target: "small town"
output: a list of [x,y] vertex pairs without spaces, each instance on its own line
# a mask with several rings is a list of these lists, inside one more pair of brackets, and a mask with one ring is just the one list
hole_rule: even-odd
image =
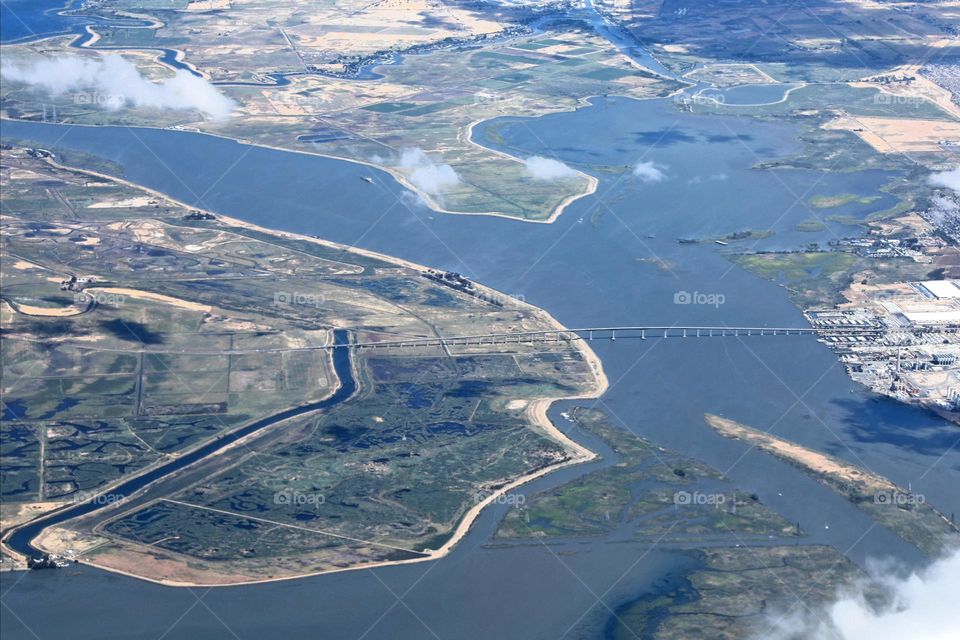
[[960,408],[960,334],[960,283],[956,280],[938,280],[887,285],[867,285],[857,288],[862,297],[855,305],[844,305],[839,309],[809,310],[806,315],[812,326],[825,329],[844,328],[868,330],[860,335],[823,338],[837,354],[851,377],[875,391],[902,401],[914,402],[954,416]]

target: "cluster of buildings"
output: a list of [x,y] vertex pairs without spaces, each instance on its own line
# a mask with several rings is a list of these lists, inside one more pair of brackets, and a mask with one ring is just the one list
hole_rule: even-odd
[[960,245],[960,195],[950,193],[945,190],[931,198],[928,208],[918,214],[933,227],[935,234],[949,241],[953,246]]
[[94,284],[96,280],[94,276],[85,276],[79,277],[75,275],[69,275],[68,277],[60,282],[60,290],[65,291],[81,292],[87,286]]
[[947,413],[960,412],[960,280],[931,280],[927,281],[878,285],[865,285],[856,289],[857,301],[835,309],[809,310],[806,314],[811,325],[822,330],[822,340],[835,350],[851,378],[880,393],[905,401],[918,403]]
[[835,249],[853,253],[864,257],[879,258],[904,257],[918,261],[925,255],[927,250],[938,248],[947,244],[942,240],[934,236],[926,236],[906,238],[898,238],[879,235],[868,235],[852,238],[847,238],[831,241],[830,246]]
[[960,69],[960,65],[954,64],[924,64],[921,69],[921,74],[925,77],[941,87],[948,90],[952,95],[952,101],[960,105]]
[[56,554],[45,553],[39,557],[30,557],[27,561],[27,567],[32,570],[51,569],[63,568],[69,566],[70,562]]

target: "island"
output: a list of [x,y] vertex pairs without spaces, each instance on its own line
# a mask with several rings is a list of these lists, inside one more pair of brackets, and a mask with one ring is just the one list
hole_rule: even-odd
[[238,584],[442,557],[462,538],[481,509],[513,488],[561,467],[593,459],[594,453],[566,437],[547,417],[546,409],[555,398],[596,397],[607,387],[602,367],[585,342],[560,338],[535,344],[506,340],[469,344],[403,344],[403,340],[564,329],[545,311],[456,275],[319,239],[263,229],[222,215],[200,211],[97,170],[69,168],[60,151],[12,147],[1,152],[8,213],[4,213],[2,327],[4,334],[4,472],[2,476],[4,552],[25,559],[44,553],[171,585]]

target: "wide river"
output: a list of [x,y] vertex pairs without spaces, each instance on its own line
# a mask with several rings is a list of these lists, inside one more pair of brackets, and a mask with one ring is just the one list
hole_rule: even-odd
[[[830,222],[824,232],[800,233],[793,226],[812,217],[803,198],[850,192],[873,196],[890,176],[880,173],[827,174],[795,170],[771,172],[750,168],[760,160],[782,157],[796,150],[794,128],[742,118],[680,114],[670,102],[602,98],[578,112],[496,123],[498,142],[520,155],[549,155],[599,175],[599,192],[572,204],[554,225],[531,224],[496,218],[436,214],[424,208],[386,174],[343,161],[248,146],[196,133],[142,129],[94,128],[3,122],[4,137],[84,151],[119,163],[127,178],[185,201],[269,227],[316,235],[463,274],[547,309],[567,326],[670,324],[806,326],[782,287],[735,268],[722,253],[731,249],[795,247],[857,232]],[[615,607],[676,579],[692,561],[679,550],[630,541],[604,539],[505,545],[489,543],[504,508],[485,511],[467,538],[445,559],[432,563],[335,574],[280,583],[212,590],[167,588],[89,568],[3,575],[4,603],[40,637],[105,638],[498,638],[597,638]],[[715,435],[702,417],[715,412],[869,468],[919,493],[947,514],[959,510],[960,451],[950,450],[958,431],[931,414],[872,395],[849,380],[831,352],[808,336],[743,339],[593,342],[612,383],[600,406],[627,429],[726,471],[741,490],[751,492],[810,533],[804,541],[832,544],[858,563],[889,555],[912,564],[921,560],[917,551],[790,465]],[[758,243],[679,245],[677,238],[720,235],[745,229],[772,230],[774,234]],[[674,296],[681,291],[723,295],[721,305],[675,305]],[[32,637],[14,616],[4,615],[0,624],[5,637]],[[837,211],[858,217],[891,204],[885,196],[871,205],[851,204]],[[525,489],[544,488],[586,471],[568,468]],[[629,167],[650,161],[658,180],[634,178]],[[476,130],[481,142],[489,127]],[[376,185],[360,179],[375,174]]]

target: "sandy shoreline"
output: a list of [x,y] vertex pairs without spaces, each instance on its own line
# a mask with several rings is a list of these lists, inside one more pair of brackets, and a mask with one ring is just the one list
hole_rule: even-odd
[[[599,183],[598,178],[582,172],[577,171],[588,179],[588,186],[586,191],[568,196],[556,207],[547,219],[537,220],[508,215],[496,212],[468,212],[446,209],[431,196],[410,182],[405,175],[390,166],[377,164],[358,158],[350,158],[312,151],[294,149],[263,143],[256,142],[194,127],[161,127],[138,125],[137,128],[190,133],[215,137],[242,145],[308,156],[325,158],[365,166],[387,173],[405,188],[416,194],[428,207],[431,211],[448,215],[467,216],[484,216],[500,218],[524,223],[549,224],[555,221],[572,202],[595,193]],[[473,144],[489,152],[507,157],[516,162],[522,162],[519,158],[485,147],[469,140]],[[123,127],[125,125],[100,125],[76,123],[64,124],[70,127],[101,128],[105,126]],[[472,127],[488,119],[483,118],[468,125],[468,137],[472,135]],[[0,118],[0,121],[7,120],[14,122],[30,122],[13,118]],[[153,192],[139,185],[132,185],[138,188]],[[111,179],[122,180],[108,175],[103,176]],[[184,205],[195,209],[199,206]]]
[[[475,212],[457,211],[445,208],[432,196],[410,182],[406,176],[391,166],[378,164],[357,158],[350,158],[312,151],[297,150],[269,144],[254,142],[200,129],[172,129],[155,127],[160,130],[184,131],[217,137],[240,144],[272,150],[337,160],[369,167],[387,173],[405,188],[412,192],[433,211],[443,214],[461,216],[483,216],[500,218],[518,222],[538,224],[549,224],[554,222],[572,202],[595,193],[599,183],[598,179],[591,175],[577,171],[589,181],[585,191],[567,196],[554,209],[548,218],[540,220],[519,217],[496,212]],[[523,162],[518,158],[475,143],[472,139],[472,131],[475,125],[487,121],[488,117],[469,123],[465,130],[468,142],[490,153],[501,156],[515,162]],[[70,125],[74,126],[98,126],[96,125]]]
[[[493,492],[482,501],[471,507],[463,516],[447,542],[440,548],[426,553],[410,550],[411,553],[421,553],[420,557],[398,560],[364,563],[348,567],[278,577],[208,583],[155,578],[138,574],[94,561],[84,560],[83,564],[107,571],[165,586],[203,588],[240,586],[303,579],[327,574],[425,562],[441,559],[450,553],[459,542],[467,535],[484,508],[511,491],[534,480],[564,468],[596,459],[599,455],[568,438],[548,419],[547,412],[554,400],[596,397],[590,394],[565,398],[539,399],[529,404],[525,413],[528,418],[562,441],[564,445],[573,450],[574,454],[569,460],[542,468],[529,474],[522,476]],[[607,379],[603,376],[604,386]]]
[[[567,195],[545,220],[534,220],[501,214],[493,212],[485,213],[473,213],[444,211],[448,213],[459,215],[484,215],[519,220],[532,223],[549,224],[555,222],[568,206],[577,200],[595,193],[599,184],[598,178],[589,174],[576,170],[579,175],[587,180],[587,188],[583,192]],[[469,123],[465,129],[465,138],[468,143],[487,152],[497,155],[514,162],[522,162],[519,158],[479,144],[473,140],[473,131],[475,126],[491,119],[489,118],[482,118]]]
[[[152,578],[88,561],[84,563],[101,569],[168,586],[192,587],[235,586],[296,579],[329,573],[429,561],[444,557],[465,537],[484,508],[515,488],[563,468],[595,459],[597,454],[563,434],[552,422],[546,413],[554,401],[595,398],[601,396],[610,385],[601,362],[585,340],[576,340],[568,343],[578,351],[593,373],[594,384],[579,395],[531,399],[524,413],[531,424],[542,429],[569,451],[571,456],[568,460],[539,469],[516,479],[493,492],[482,501],[472,506],[463,516],[447,542],[441,547],[416,558],[362,564],[351,567],[287,576],[226,583],[205,584]],[[273,230],[217,213],[217,222],[226,226],[233,226],[288,239],[295,239],[378,259],[423,273],[430,268],[407,260],[296,233]],[[189,210],[199,209],[154,190],[117,177],[95,171],[64,166],[52,159],[47,159],[54,166],[122,184]],[[565,326],[546,311],[522,301],[516,303],[534,314],[554,329],[566,330]],[[479,290],[498,295],[504,295],[478,283]],[[228,448],[241,444],[245,438],[232,444]]]

